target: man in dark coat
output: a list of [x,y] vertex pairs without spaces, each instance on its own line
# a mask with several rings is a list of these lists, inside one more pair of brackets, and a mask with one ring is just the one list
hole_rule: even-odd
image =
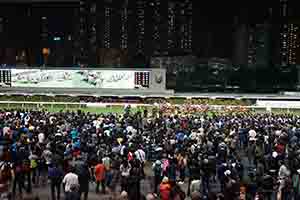
[[60,169],[56,163],[50,165],[48,171],[48,175],[51,185],[51,199],[54,200],[60,200],[60,193],[61,185],[63,177],[63,173],[62,169]]
[[75,171],[78,176],[79,180],[80,188],[79,186],[79,191],[80,197],[83,192],[84,196],[84,200],[86,200],[88,199],[89,185],[89,184],[91,177],[87,163],[82,160],[82,157],[79,157],[77,161],[75,161],[74,166],[76,171]]
[[129,199],[132,200],[139,200],[140,198],[141,191],[140,190],[140,182],[142,178],[142,171],[140,167],[136,165],[133,165],[133,167],[130,171],[129,183],[130,185],[128,192],[129,194]]

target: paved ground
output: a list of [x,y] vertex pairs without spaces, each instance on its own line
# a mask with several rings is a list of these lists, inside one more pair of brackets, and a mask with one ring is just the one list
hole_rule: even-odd
[[[153,173],[151,167],[152,165],[153,164],[149,163],[145,165],[145,172],[146,176],[145,180],[141,181],[141,192],[144,196],[145,195],[150,192],[153,192]],[[121,188],[120,189],[120,185],[118,185],[115,193],[113,193],[109,191],[106,192],[109,193],[105,195],[101,194],[96,194],[95,191],[95,185],[94,183],[90,183],[90,185],[89,200],[114,200],[120,192]],[[49,186],[41,186],[39,187],[34,187],[33,190],[33,195],[37,195],[39,196],[41,200],[51,200],[50,194],[50,190]],[[247,158],[246,158],[244,153],[240,153],[244,167],[244,178],[247,178],[248,174],[247,173],[250,167],[249,163]],[[211,193],[212,192],[219,192],[220,188],[220,184],[217,180],[217,182],[210,182]],[[187,186],[188,181],[186,180],[184,184],[181,185],[182,188],[186,193],[187,191],[188,184]],[[61,196],[63,200],[63,192]]]
[[[107,189],[107,194],[103,195],[104,194],[96,194],[95,191],[95,184],[93,183],[90,184],[89,200],[100,200],[98,199],[105,200],[111,200],[115,199],[120,192],[120,188],[118,185],[117,190],[115,193],[113,193],[108,190]],[[33,188],[33,194],[29,195],[24,195],[27,196],[35,196],[35,195],[39,196],[41,200],[51,200],[50,192],[50,188],[49,186],[45,186],[36,188],[38,187]],[[146,194],[153,191],[151,189],[151,184],[150,180],[146,180],[141,182],[141,190],[143,194]],[[64,196],[64,195],[62,192],[61,197],[62,200]]]
[[[107,190],[107,194],[103,195],[104,194],[96,194],[95,191],[95,185],[94,183],[90,183],[90,185],[89,200],[100,200],[98,199],[105,200],[113,200],[120,194],[121,190],[119,183],[114,194],[111,191]],[[145,180],[141,180],[141,193],[144,195],[149,194],[147,193],[153,192],[153,174],[151,168],[151,164],[147,164],[145,168],[146,177]],[[30,196],[39,196],[41,200],[51,200],[50,189],[49,185],[45,186],[33,187],[33,194],[27,195],[25,195],[25,197]],[[186,183],[182,185],[182,187],[186,192],[187,188],[187,180]],[[61,193],[61,199],[63,199],[63,193]],[[19,198],[15,199],[19,200]]]

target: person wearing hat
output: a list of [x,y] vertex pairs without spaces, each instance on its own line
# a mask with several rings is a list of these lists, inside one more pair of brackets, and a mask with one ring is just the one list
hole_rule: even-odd
[[168,177],[164,177],[162,180],[162,183],[160,185],[160,194],[161,200],[169,200],[171,188],[171,185],[170,185]]

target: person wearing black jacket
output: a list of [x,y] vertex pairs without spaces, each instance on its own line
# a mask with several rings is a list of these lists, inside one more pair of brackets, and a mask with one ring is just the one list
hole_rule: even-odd
[[189,197],[191,193],[190,189],[190,186],[193,180],[197,180],[200,179],[201,174],[200,171],[200,166],[198,161],[197,158],[192,158],[194,159],[190,159],[190,162],[188,166],[189,166],[190,175],[188,185],[188,190],[187,194]]
[[129,182],[130,186],[128,191],[129,195],[129,199],[132,200],[139,200],[141,196],[140,187],[140,183],[142,175],[141,170],[139,167],[135,166],[134,165],[130,172]]
[[51,164],[48,170],[48,177],[50,181],[51,187],[51,199],[54,200],[60,200],[61,185],[63,177],[63,173],[62,169],[60,169],[56,163],[52,164]]
[[79,178],[79,182],[80,186],[79,191],[81,197],[82,192],[84,195],[84,200],[87,200],[88,198],[89,188],[89,184],[91,177],[89,169],[87,164],[85,163],[83,163],[80,167],[79,165],[77,170],[76,168],[76,172]]

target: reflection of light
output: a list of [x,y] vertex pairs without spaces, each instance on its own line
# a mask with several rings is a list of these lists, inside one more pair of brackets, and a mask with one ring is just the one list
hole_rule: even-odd
[[60,41],[61,39],[61,37],[54,37],[54,41]]

